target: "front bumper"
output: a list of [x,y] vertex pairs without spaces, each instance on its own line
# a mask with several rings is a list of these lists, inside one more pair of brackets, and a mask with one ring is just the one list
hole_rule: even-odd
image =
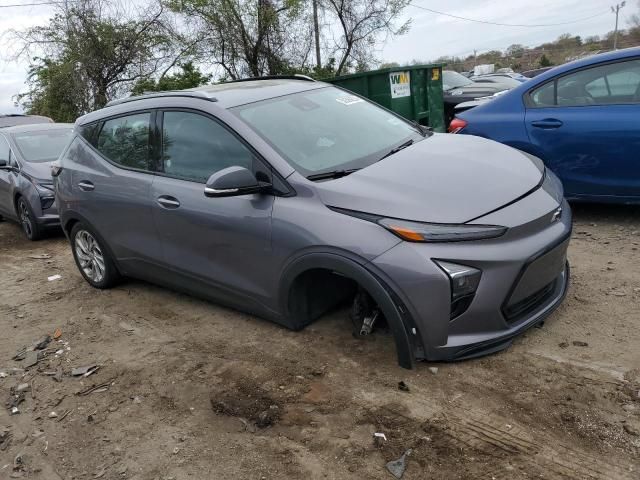
[[[457,243],[423,244],[403,242],[374,260],[372,266],[384,273],[387,282],[408,311],[411,322],[409,335],[413,338],[415,357],[430,360],[454,360],[473,357],[493,352],[507,347],[513,338],[543,321],[563,302],[569,283],[569,268],[566,256],[571,230],[571,211],[566,201],[562,201],[563,215],[558,221],[549,221],[559,202],[541,189],[523,200],[490,215],[489,224],[502,224],[511,228],[505,236],[490,240]],[[475,267],[482,271],[482,276],[474,298],[467,310],[455,319],[450,319],[451,302],[449,280],[445,273],[434,264],[434,259]],[[523,215],[533,220],[522,222]]]

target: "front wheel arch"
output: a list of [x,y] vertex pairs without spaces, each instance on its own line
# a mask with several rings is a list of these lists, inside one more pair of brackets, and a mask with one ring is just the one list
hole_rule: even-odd
[[307,325],[313,318],[299,320],[291,309],[292,301],[291,295],[295,293],[296,282],[309,272],[320,270],[331,272],[351,279],[368,292],[381,309],[393,334],[399,366],[412,370],[415,364],[414,346],[410,338],[418,338],[410,333],[407,320],[408,311],[384,281],[368,269],[361,263],[353,259],[334,253],[308,253],[290,263],[283,274],[280,288],[279,301],[281,310],[284,314],[291,328],[300,329]]

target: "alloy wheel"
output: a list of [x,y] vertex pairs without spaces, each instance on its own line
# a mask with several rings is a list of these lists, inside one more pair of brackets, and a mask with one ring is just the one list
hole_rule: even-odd
[[105,262],[103,254],[98,243],[91,233],[85,230],[79,230],[75,237],[75,251],[80,267],[85,275],[95,283],[99,283],[104,279],[105,271]]
[[21,225],[28,238],[31,238],[33,235],[33,228],[31,216],[28,207],[25,202],[22,198],[19,202],[18,206]]

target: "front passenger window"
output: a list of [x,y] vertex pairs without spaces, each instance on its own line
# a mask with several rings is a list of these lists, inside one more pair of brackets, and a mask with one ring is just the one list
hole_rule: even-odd
[[168,175],[177,178],[205,183],[212,174],[231,166],[241,166],[252,170],[254,157],[250,150],[239,141],[232,133],[219,123],[205,116],[191,112],[165,111],[163,117],[162,157],[164,172]]
[[96,148],[110,160],[125,167],[143,170],[149,170],[150,147],[149,137],[151,113],[138,114],[120,117],[105,121],[98,136]]

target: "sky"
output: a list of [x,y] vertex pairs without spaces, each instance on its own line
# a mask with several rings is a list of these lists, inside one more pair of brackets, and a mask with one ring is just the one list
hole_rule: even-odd
[[[555,39],[564,32],[583,36],[602,35],[614,29],[615,16],[609,8],[619,0],[460,0],[454,2],[446,2],[442,0],[413,0],[404,12],[403,21],[411,18],[411,27],[408,33],[402,36],[390,38],[377,54],[386,62],[408,63],[414,60],[433,60],[441,56],[468,56],[476,49],[479,53],[493,49],[503,50],[515,43],[532,46]],[[2,8],[9,5],[43,2],[48,0],[0,0],[0,113],[9,113],[22,111],[14,105],[13,96],[23,90],[28,68],[26,61],[12,61],[9,57],[15,47],[10,38],[9,29],[21,30],[32,26],[46,24],[53,12],[52,7],[44,5]],[[554,24],[579,20],[598,15],[594,18],[565,25],[537,27],[532,28],[490,25],[453,18],[423,10],[415,6],[420,6],[463,17],[491,22],[527,25]],[[636,0],[630,0],[621,11],[619,28],[626,28],[631,15],[640,11]]]

